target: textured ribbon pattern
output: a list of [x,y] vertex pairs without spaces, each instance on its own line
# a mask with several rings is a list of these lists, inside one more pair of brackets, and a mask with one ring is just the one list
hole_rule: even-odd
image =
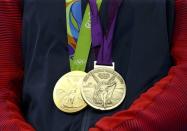
[[69,56],[72,61],[74,54],[77,43],[78,37],[79,37],[79,33],[81,28],[82,19],[81,10],[81,0],[66,0],[66,14],[67,30],[68,42]]
[[[77,70],[81,71],[85,71],[86,66],[91,46],[91,34],[90,15],[90,8],[88,4],[87,6],[84,15],[83,19],[81,19],[81,3],[82,2],[73,0],[74,1],[67,0],[67,4],[66,2],[67,7],[66,12],[67,10],[67,15],[66,13],[67,19],[67,26],[68,44],[70,60],[70,65],[71,71]],[[99,11],[102,1],[103,0],[97,0],[97,4],[96,7]]]

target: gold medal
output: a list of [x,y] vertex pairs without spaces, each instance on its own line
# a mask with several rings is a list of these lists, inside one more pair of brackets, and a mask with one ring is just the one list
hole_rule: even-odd
[[111,68],[101,67],[101,66],[98,68],[96,68],[88,73],[83,80],[83,85],[81,89],[81,92],[84,99],[87,103],[87,104],[96,109],[101,110],[110,110],[115,108],[120,105],[123,101],[125,97],[126,93],[126,87],[125,82],[120,74],[115,71]]
[[81,71],[73,71],[66,74],[58,80],[58,81],[55,86],[53,93],[53,99],[56,106],[62,111],[68,113],[74,113],[79,111],[86,107],[87,105],[83,99],[80,90],[82,85],[82,81],[83,79],[86,75],[86,73]]

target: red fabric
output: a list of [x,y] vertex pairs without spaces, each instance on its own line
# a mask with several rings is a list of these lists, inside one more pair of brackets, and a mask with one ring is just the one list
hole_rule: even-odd
[[28,124],[26,122],[22,116],[19,107],[21,88],[22,84],[21,86],[23,76],[23,72],[22,63],[20,39],[21,37],[21,18],[20,1],[16,0],[0,0],[0,130],[3,131],[33,131],[32,127]]
[[145,93],[141,95],[141,97],[135,101],[131,107],[127,110],[122,111],[110,117],[105,117],[96,123],[96,127],[89,130],[90,131],[150,131],[187,131],[187,0],[176,0],[176,18],[174,35],[172,51],[172,55],[175,61],[175,65],[170,70],[167,77],[163,78],[162,80],[157,83]]
[[[137,100],[134,103],[129,109],[118,113],[110,117],[106,117],[102,119],[97,123],[95,128],[90,129],[90,131],[123,131],[136,130],[140,131],[151,130],[151,131],[158,130],[168,130],[172,131],[181,130],[187,130],[187,61],[187,0],[176,0],[176,23],[173,43],[172,52],[173,57],[176,65],[171,68],[168,74],[169,75],[157,83],[149,90],[145,93]],[[0,0],[0,130],[5,131],[31,131],[35,130],[24,120],[20,111],[19,107],[21,88],[23,73],[20,45],[21,29],[21,19],[20,0]]]

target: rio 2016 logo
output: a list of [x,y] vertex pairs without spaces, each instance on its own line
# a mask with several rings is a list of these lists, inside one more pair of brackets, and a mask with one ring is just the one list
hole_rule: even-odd
[[90,29],[91,27],[91,21],[90,16],[90,12],[88,12],[88,17],[89,15],[88,20],[85,25],[85,27]]

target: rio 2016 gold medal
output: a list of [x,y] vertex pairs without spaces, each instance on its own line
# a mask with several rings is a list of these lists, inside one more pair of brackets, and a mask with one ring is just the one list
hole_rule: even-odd
[[80,90],[82,85],[82,81],[83,79],[86,75],[86,73],[81,71],[73,71],[71,72],[70,72],[61,77],[56,84],[53,93],[53,99],[56,106],[62,111],[68,113],[74,113],[79,111],[86,107],[87,105],[83,99]]
[[125,82],[121,75],[112,69],[110,68],[106,68],[102,67],[104,68],[96,68],[88,73],[83,80],[83,82],[81,90],[82,95],[87,104],[96,109],[101,110],[110,110],[115,108],[120,105],[123,101],[125,97],[126,93],[126,87]]

